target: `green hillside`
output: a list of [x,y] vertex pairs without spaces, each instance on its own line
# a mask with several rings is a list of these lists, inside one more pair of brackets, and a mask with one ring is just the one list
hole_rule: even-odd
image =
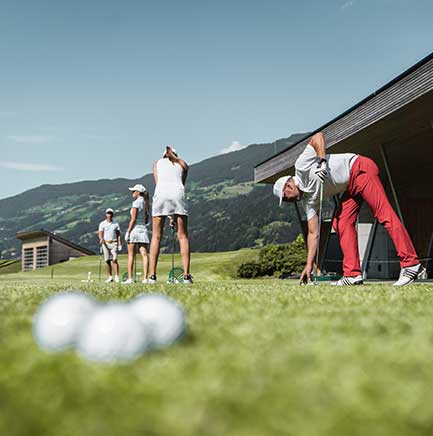
[[[190,205],[190,229],[192,250],[198,252],[228,251],[257,246],[263,238],[263,228],[273,222],[284,221],[288,223],[294,222],[292,230],[289,223],[283,235],[293,238],[300,232],[292,208],[278,208],[272,195],[270,186],[253,186],[253,166],[274,154],[275,144],[254,144],[239,151],[216,156],[191,166],[188,182],[187,193]],[[12,197],[0,200],[0,255],[4,258],[17,257],[19,244],[14,235],[19,231],[44,228],[91,249],[97,250],[96,228],[98,224],[104,217],[104,208],[111,207],[116,210],[117,218],[124,230],[129,218],[130,194],[127,188],[138,182],[142,183],[153,193],[154,186],[153,177],[149,174],[137,180],[122,179],[87,181],[57,185],[43,185]],[[297,134],[276,142],[279,151],[297,141],[304,134]],[[169,240],[163,239],[163,251],[169,247]],[[287,239],[278,241],[278,234],[276,242],[287,242]]]

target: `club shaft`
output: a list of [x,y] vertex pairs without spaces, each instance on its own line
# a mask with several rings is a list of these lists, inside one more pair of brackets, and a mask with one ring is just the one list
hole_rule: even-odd
[[318,229],[317,246],[316,253],[315,280],[314,278],[316,284],[317,283],[317,279],[319,268],[319,263],[320,245],[321,227],[322,219],[323,197],[323,183],[321,183],[320,188],[319,206],[318,221]]

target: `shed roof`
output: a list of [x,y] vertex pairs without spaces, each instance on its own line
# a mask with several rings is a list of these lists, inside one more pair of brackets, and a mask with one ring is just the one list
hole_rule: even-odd
[[86,255],[94,255],[94,252],[86,248],[72,242],[62,237],[57,234],[44,229],[35,230],[24,232],[20,232],[16,234],[16,238],[24,242],[25,240],[32,239],[43,236],[49,237],[57,241]]
[[[326,140],[327,148],[340,144],[357,134],[374,125],[409,106],[410,104],[424,96],[429,95],[429,102],[422,101],[423,111],[427,113],[429,105],[431,117],[431,109],[430,102],[433,91],[433,52],[404,72],[338,116],[317,129],[297,142],[264,161],[256,165],[254,177],[256,183],[270,183],[293,167],[296,159],[302,151],[312,135],[320,131],[324,134]],[[374,140],[380,140],[380,135],[376,134]],[[356,151],[350,148],[344,151]]]

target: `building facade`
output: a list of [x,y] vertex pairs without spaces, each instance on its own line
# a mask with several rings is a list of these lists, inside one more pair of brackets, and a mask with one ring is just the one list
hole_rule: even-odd
[[46,230],[35,230],[37,231],[23,232],[16,234],[17,239],[22,241],[21,257],[22,261],[22,271],[27,271],[45,267],[63,262],[75,258],[95,254],[91,251]]

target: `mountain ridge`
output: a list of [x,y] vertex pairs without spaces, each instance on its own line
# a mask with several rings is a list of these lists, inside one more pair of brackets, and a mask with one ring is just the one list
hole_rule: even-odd
[[[275,206],[269,186],[253,185],[253,168],[258,163],[274,154],[275,142],[260,144],[252,144],[240,150],[207,158],[190,166],[187,189],[190,206],[190,223],[191,243],[193,251],[223,251],[254,246],[260,238],[261,228],[267,224],[263,219],[256,219],[248,209],[248,202],[258,207],[269,204],[270,209]],[[152,195],[154,188],[153,174],[146,174],[141,177],[132,179],[124,178],[88,180],[58,184],[44,184],[15,195],[0,200],[0,253],[4,257],[18,257],[18,243],[15,239],[16,232],[42,228],[60,233],[64,237],[92,249],[98,248],[95,236],[97,223],[103,219],[103,211],[105,207],[114,207],[117,212],[117,219],[125,227],[128,216],[125,212],[129,209],[130,195],[127,188],[136,183],[143,183]],[[240,224],[236,215],[240,205],[246,208],[243,218],[252,223],[244,241],[229,228]],[[303,138],[306,134],[296,134],[276,141],[277,148],[281,150]],[[284,221],[284,215],[277,211],[265,218],[272,221]],[[215,227],[217,234],[209,236],[207,230],[209,223]],[[163,247],[168,248],[168,241],[164,241]]]

